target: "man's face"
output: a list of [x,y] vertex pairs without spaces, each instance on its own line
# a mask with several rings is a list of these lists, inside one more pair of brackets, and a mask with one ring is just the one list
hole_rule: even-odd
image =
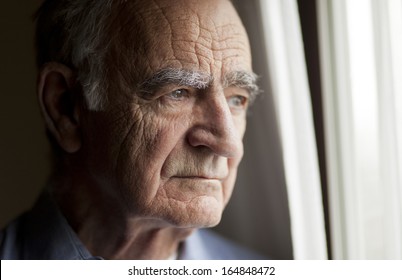
[[[243,154],[242,138],[246,128],[246,113],[249,96],[247,80],[251,71],[250,52],[246,34],[231,4],[227,0],[193,1],[142,1],[148,4],[126,10],[120,17],[128,17],[126,24],[136,26],[141,22],[141,38],[128,34],[125,40],[132,43],[132,49],[141,49],[142,56],[126,62],[132,70],[129,74],[114,75],[114,81],[119,81],[119,90],[109,90],[107,108],[101,112],[88,112],[83,125],[83,146],[87,152],[85,158],[92,177],[100,188],[99,195],[106,195],[110,201],[133,217],[141,217],[180,227],[198,227],[213,226],[219,222],[222,212],[232,193],[238,166]],[[125,75],[130,76],[138,82],[134,85],[127,85]],[[124,49],[130,48],[130,43],[126,45]]]

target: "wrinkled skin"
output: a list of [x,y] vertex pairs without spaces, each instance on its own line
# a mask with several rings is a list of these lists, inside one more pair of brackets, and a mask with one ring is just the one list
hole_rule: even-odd
[[[251,71],[251,57],[246,33],[232,5],[227,0],[187,1],[156,0],[152,1],[137,1],[133,4],[128,3],[118,11],[119,17],[124,19],[125,28],[121,30],[124,43],[114,45],[110,60],[119,50],[119,45],[123,49],[142,49],[142,55],[127,62],[127,58],[115,58],[115,65],[111,67],[111,89],[108,93],[108,105],[100,112],[79,109],[80,131],[79,148],[67,158],[72,184],[61,189],[58,202],[81,239],[93,253],[110,258],[165,258],[176,250],[179,242],[191,233],[194,228],[215,226],[220,220],[222,212],[232,193],[238,166],[243,154],[242,138],[245,132],[248,91],[234,87],[224,87],[223,77],[232,71]],[[166,85],[154,92],[150,98],[142,98],[136,86],[159,70],[167,67],[195,70],[214,77],[210,87],[202,90],[178,85]],[[142,250],[142,255],[133,248],[141,243],[149,246]],[[110,245],[99,248],[99,244],[106,240]],[[65,194],[70,192],[70,201]]]

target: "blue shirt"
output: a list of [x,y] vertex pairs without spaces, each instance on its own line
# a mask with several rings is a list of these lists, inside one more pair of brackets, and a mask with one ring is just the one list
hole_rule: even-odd
[[[45,193],[39,199],[37,203],[32,210],[22,215],[0,232],[0,259],[61,260],[83,260],[104,259],[100,256],[92,256],[70,226],[49,194]],[[212,259],[264,259],[263,257],[237,245],[227,240],[208,230],[197,230],[183,242],[178,258],[183,260]]]

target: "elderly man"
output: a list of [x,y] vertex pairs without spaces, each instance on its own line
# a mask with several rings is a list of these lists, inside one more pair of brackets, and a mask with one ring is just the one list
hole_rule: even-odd
[[259,257],[207,231],[197,229],[214,226],[220,222],[222,212],[232,193],[238,166],[243,154],[242,138],[246,127],[246,116],[248,105],[258,91],[251,68],[251,57],[247,35],[237,14],[229,0],[46,0],[37,13],[38,99],[55,155],[54,166],[46,191],[32,210],[19,218],[1,232],[1,259],[247,259]]

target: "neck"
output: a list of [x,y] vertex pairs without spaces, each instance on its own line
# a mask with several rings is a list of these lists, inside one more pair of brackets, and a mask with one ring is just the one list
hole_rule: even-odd
[[61,178],[57,180],[52,180],[53,192],[54,197],[65,217],[82,242],[93,256],[100,256],[106,259],[167,259],[176,253],[181,242],[193,232],[193,229],[173,227],[165,222],[147,217],[136,216],[131,213],[127,213],[118,207],[122,203],[108,196],[104,196],[98,192],[90,189],[91,184],[79,182],[72,176],[68,176],[69,180]]
[[[181,241],[183,241],[191,231],[187,230],[178,229],[171,227],[159,227],[151,226],[139,219],[138,221],[128,222],[124,228],[117,231],[115,226],[104,226],[90,228],[90,227],[78,229],[77,233],[79,237],[84,243],[92,254],[96,256],[101,256],[106,259],[167,259],[177,252]],[[102,230],[106,228],[114,228],[114,230]]]

